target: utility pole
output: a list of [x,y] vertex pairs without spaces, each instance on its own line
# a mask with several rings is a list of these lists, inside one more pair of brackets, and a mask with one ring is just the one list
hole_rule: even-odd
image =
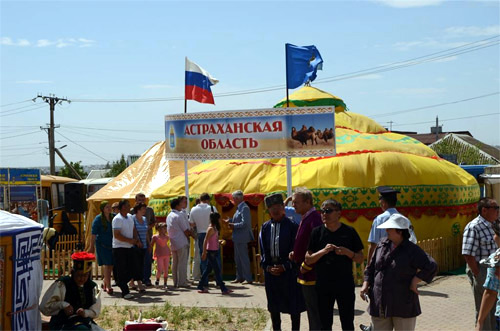
[[388,122],[390,126],[390,130],[388,130],[392,132],[392,124],[394,123],[392,120]]
[[439,129],[438,120],[438,116],[436,116],[436,136],[435,140],[436,139],[435,141],[438,141],[439,139]]
[[[67,161],[59,150],[58,148],[54,148],[57,154],[61,159],[64,163],[72,172],[77,178],[77,179],[82,180],[81,176],[71,164],[71,163]],[[64,145],[62,148],[66,147],[66,145]]]
[[48,132],[49,148],[50,172],[51,175],[55,175],[55,128],[60,126],[54,126],[54,116],[55,106],[58,104],[62,104],[63,101],[70,103],[71,101],[65,98],[59,98],[54,95],[44,96],[39,94],[32,100],[34,101],[39,98],[40,98],[44,101],[49,104],[50,108],[50,122],[47,127],[39,127],[43,130],[46,130],[47,134]]

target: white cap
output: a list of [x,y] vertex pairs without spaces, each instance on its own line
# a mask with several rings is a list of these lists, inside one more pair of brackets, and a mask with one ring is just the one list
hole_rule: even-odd
[[408,218],[400,214],[392,214],[387,221],[376,227],[379,229],[410,229],[411,223]]

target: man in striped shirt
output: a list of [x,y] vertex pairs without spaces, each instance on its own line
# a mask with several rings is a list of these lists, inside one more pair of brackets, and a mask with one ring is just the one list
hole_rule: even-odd
[[[462,246],[462,253],[467,264],[466,271],[473,291],[476,311],[476,320],[480,309],[482,296],[484,290],[483,285],[485,281],[487,273],[487,266],[479,264],[479,261],[486,258],[495,252],[497,248],[494,238],[494,233],[490,224],[499,218],[499,204],[493,199],[485,197],[481,199],[478,204],[478,210],[479,216],[467,224],[464,230]],[[491,313],[489,317],[485,320],[483,328],[487,330],[495,329],[496,323],[494,313]]]

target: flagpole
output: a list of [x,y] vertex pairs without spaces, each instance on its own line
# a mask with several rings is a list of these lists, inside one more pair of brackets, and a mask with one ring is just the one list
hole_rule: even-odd
[[[184,159],[184,174],[185,190],[185,194],[187,198],[187,206],[186,210],[189,214],[190,209],[189,196],[189,190],[188,171],[188,166],[187,161],[188,160]],[[186,70],[185,72],[185,85],[184,83],[185,89],[185,93],[184,108],[184,112],[186,115],[187,111],[187,105],[186,86]]]
[[[287,188],[287,197],[290,197],[292,194],[292,180],[291,161],[291,157],[287,155],[286,160],[286,168]],[[287,109],[289,106],[289,101],[288,80],[288,48],[285,43],[286,71],[286,95]]]

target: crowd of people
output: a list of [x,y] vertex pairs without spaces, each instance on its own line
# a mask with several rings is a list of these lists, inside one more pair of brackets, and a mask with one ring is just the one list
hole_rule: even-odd
[[[337,303],[342,330],[354,330],[355,285],[352,270],[353,262],[360,263],[364,260],[364,245],[362,240],[354,228],[341,222],[342,206],[338,201],[331,199],[322,202],[319,214],[314,207],[312,192],[305,188],[296,188],[292,197],[294,212],[300,215],[301,219],[298,226],[287,213],[282,196],[277,194],[266,197],[265,201],[271,220],[263,225],[259,237],[268,306],[274,330],[281,330],[280,312],[290,314],[293,331],[300,328],[300,312],[307,311],[310,330],[331,330],[333,324],[334,304]],[[418,297],[417,284],[421,281],[431,282],[437,269],[436,262],[410,239],[414,236],[411,222],[395,209],[398,191],[388,187],[379,187],[379,200],[383,212],[373,224],[369,238],[371,257],[365,271],[364,282],[360,293],[363,300],[368,300],[372,324],[368,329],[379,330],[411,330],[415,328],[416,318],[421,312]]]
[[[104,200],[100,205],[101,213],[96,216],[92,224],[92,236],[89,252],[97,254],[97,264],[104,267],[104,277],[102,289],[109,294],[114,294],[113,286],[119,286],[122,298],[133,299],[131,289],[143,293],[152,285],[151,273],[152,260],[156,261],[156,278],[154,286],[159,287],[163,274],[163,289],[169,290],[167,283],[170,268],[174,288],[191,288],[188,278],[188,263],[191,237],[195,242],[195,262],[192,273],[193,281],[198,282],[198,293],[208,293],[208,276],[213,270],[217,286],[225,296],[233,292],[225,286],[223,280],[219,246],[226,242],[220,238],[221,218],[216,208],[210,204],[210,195],[206,193],[201,194],[200,199],[188,215],[186,211],[188,200],[184,195],[170,201],[171,211],[164,222],[157,222],[153,209],[145,204],[145,195],[141,192],[135,196],[135,205],[131,208],[129,201],[125,199],[112,204]],[[248,242],[253,240],[250,211],[243,199],[243,192],[237,191],[232,194],[237,208],[233,218],[223,220],[228,227],[232,228],[237,276],[233,283],[246,281],[249,285],[253,283],[247,247]],[[111,283],[113,277],[115,284]]]
[[[333,199],[323,200],[319,212],[315,209],[312,191],[298,187],[285,202],[281,194],[270,194],[264,200],[270,219],[261,226],[258,240],[261,254],[261,265],[264,272],[266,297],[273,330],[281,330],[281,313],[290,314],[293,331],[299,329],[301,313],[306,311],[310,330],[332,330],[334,315],[333,306],[337,303],[340,322],[343,330],[354,330],[355,288],[352,265],[365,261],[363,240],[354,228],[341,222],[342,204]],[[113,295],[112,275],[124,299],[132,299],[131,288],[143,293],[151,284],[151,262],[154,257],[157,267],[155,286],[159,286],[163,274],[163,288],[168,290],[169,261],[172,256],[172,281],[174,287],[192,287],[187,280],[189,241],[193,237],[200,261],[194,268],[198,268],[197,290],[199,294],[208,293],[208,276],[213,270],[216,284],[224,295],[233,293],[222,280],[220,256],[220,245],[224,243],[220,237],[221,221],[232,230],[236,275],[232,283],[253,283],[248,252],[248,243],[254,240],[249,206],[244,202],[242,190],[231,193],[237,210],[232,218],[221,219],[221,215],[210,202],[210,195],[204,192],[190,214],[186,213],[187,199],[184,195],[170,201],[171,210],[165,222],[156,223],[153,209],[146,207],[144,194],[136,195],[136,203],[131,210],[128,199],[112,205],[103,200],[100,213],[93,222],[91,252],[97,252],[97,263],[104,266],[103,290]],[[368,239],[368,258],[360,294],[361,299],[367,301],[372,325],[361,327],[367,330],[415,330],[417,316],[421,314],[417,284],[423,281],[430,283],[437,272],[436,262],[418,246],[411,221],[396,210],[398,190],[383,186],[378,188],[381,214],[375,218]],[[476,330],[495,330],[499,327],[492,307],[497,303],[496,314],[500,314],[500,261],[500,234],[499,207],[495,200],[483,197],[478,204],[478,217],[465,226],[462,249],[476,305]],[[65,323],[64,317],[74,316],[76,306],[83,309],[77,316],[90,319],[97,314],[99,300],[92,281],[88,290],[89,302],[56,306],[48,291],[44,297],[45,311],[54,318],[54,323]],[[50,289],[59,291],[59,300],[65,296],[60,293],[62,287],[73,286],[72,279],[78,284],[78,277],[85,278],[75,268],[70,279],[61,279]],[[285,206],[290,199],[293,207]],[[153,226],[157,231],[153,236]]]

